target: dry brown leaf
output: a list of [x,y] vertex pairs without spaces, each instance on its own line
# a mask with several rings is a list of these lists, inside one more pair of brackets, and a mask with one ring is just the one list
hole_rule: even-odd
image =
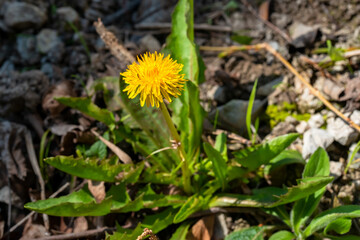
[[20,240],[24,240],[31,239],[39,238],[47,236],[47,232],[44,226],[39,224],[33,224],[31,218],[29,218],[24,228],[22,238],[21,236]]
[[54,100],[54,98],[59,97],[75,97],[76,95],[75,91],[74,90],[74,83],[71,81],[63,81],[53,86],[48,90],[43,99],[42,104],[42,108],[46,111],[50,112],[51,116],[56,116],[66,108],[66,106],[62,104],[61,105],[58,101]]
[[66,224],[63,216],[62,218],[61,216],[60,221],[60,228],[59,226],[60,233],[71,233],[73,229]]
[[335,82],[330,80],[331,79],[326,79],[323,84],[323,92],[327,95],[331,97],[331,99],[335,100],[339,100],[340,97],[344,91],[344,87],[342,86],[341,86]]
[[97,203],[99,203],[103,200],[105,199],[105,186],[103,181],[99,182],[94,181],[90,180],[88,180],[88,187],[91,193],[94,197],[95,198]]
[[270,4],[270,0],[267,0],[261,4],[259,8],[259,17],[266,21],[268,21],[269,17],[269,10]]
[[211,240],[211,238],[213,234],[213,230],[215,219],[214,215],[209,215],[211,216],[204,217],[197,221],[193,226],[189,235],[189,239],[194,240]]
[[74,231],[72,232],[76,233],[83,232],[87,230],[88,230],[88,223],[85,217],[79,217],[75,219],[74,224]]

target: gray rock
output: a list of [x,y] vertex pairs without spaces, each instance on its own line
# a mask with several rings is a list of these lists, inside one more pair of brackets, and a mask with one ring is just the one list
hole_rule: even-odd
[[37,48],[40,53],[46,54],[52,49],[57,47],[61,41],[58,37],[57,32],[57,31],[50,29],[42,29],[40,33],[36,36],[37,44]]
[[317,150],[318,147],[321,147],[325,149],[329,147],[334,141],[334,137],[331,135],[326,131],[322,129],[314,128],[312,128],[305,132],[304,135],[303,139],[304,143],[302,153],[303,158],[306,159]]
[[353,142],[359,137],[359,133],[348,125],[348,124],[341,119],[339,118],[333,119],[335,118],[329,118],[327,121],[327,131],[333,136],[336,141],[345,146],[349,145]]
[[299,133],[302,134],[309,129],[309,124],[305,121],[300,121],[300,122],[296,127],[295,129],[297,130],[295,131]]
[[139,43],[140,47],[142,50],[152,52],[152,53],[156,51],[159,52],[161,50],[161,46],[159,41],[152,35],[148,34],[140,39]]
[[31,110],[35,110],[39,103],[40,105],[42,95],[47,89],[49,85],[48,77],[38,70],[30,70],[32,71],[27,71],[20,74],[16,73],[12,73],[9,77],[5,78],[0,78],[0,106],[2,106],[0,109],[0,116],[3,116],[11,112],[13,113],[18,111],[22,111],[25,107]]
[[315,40],[318,30],[319,29],[312,26],[309,26],[299,22],[294,22],[290,27],[290,35],[293,40],[292,43],[296,48],[302,48],[307,46],[313,43]]
[[32,65],[38,63],[40,59],[40,56],[36,50],[36,41],[35,37],[31,35],[29,36],[19,35],[16,40],[16,49],[24,63]]
[[282,76],[278,78],[277,78],[270,82],[264,85],[259,87],[257,91],[257,94],[261,96],[267,96],[271,94],[275,89],[276,86],[282,82],[283,78]]
[[341,176],[342,175],[343,167],[343,163],[334,161],[330,161],[330,176],[333,176],[335,180]]
[[323,116],[321,114],[317,113],[317,114],[312,115],[308,121],[308,126],[309,124],[310,128],[320,128],[325,122]]
[[[215,110],[209,113],[209,118],[214,120],[216,115],[218,115],[218,125],[223,128],[231,131],[235,131],[239,133],[243,133],[246,129],[246,114],[248,105],[248,101],[234,99],[224,105],[220,106]],[[262,108],[266,102],[265,101],[255,100],[253,106],[252,117],[253,119],[257,117],[261,111]]]
[[295,132],[295,127],[291,124],[284,122],[280,122],[273,128],[271,134],[275,136],[280,136],[288,133]]
[[226,94],[226,88],[224,86],[214,85],[208,92],[207,90],[206,96],[207,94],[207,99],[213,100],[218,102],[219,103],[225,103],[227,99]]
[[79,22],[79,17],[78,13],[72,8],[70,7],[61,7],[56,10],[56,14],[59,18],[60,22],[61,21],[73,23],[75,23]]
[[47,18],[46,13],[41,9],[34,5],[22,2],[14,2],[9,4],[4,15],[5,24],[10,28],[17,30],[21,30],[29,28],[37,28],[41,26],[46,22]]

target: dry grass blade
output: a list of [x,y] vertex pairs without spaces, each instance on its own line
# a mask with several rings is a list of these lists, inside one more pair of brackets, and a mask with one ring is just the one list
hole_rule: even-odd
[[102,19],[98,19],[98,21],[93,23],[95,27],[97,32],[106,45],[110,50],[113,56],[115,56],[119,61],[123,61],[125,60],[129,62],[130,63],[135,62],[136,59],[132,56],[132,55],[125,47],[118,43],[118,41],[114,34],[106,29],[101,20]]
[[129,155],[123,151],[118,147],[114,144],[104,138],[100,135],[93,129],[91,129],[91,132],[97,137],[108,147],[116,154],[123,163],[127,164],[131,164],[132,162],[132,161]]
[[[45,183],[41,174],[41,173],[36,156],[34,149],[34,148],[31,135],[29,131],[25,130],[25,134],[24,132],[25,137],[25,141],[28,154],[32,167],[38,179],[40,185],[41,195],[41,199],[44,200],[45,200]],[[43,214],[44,225],[46,230],[49,230],[49,219],[47,215],[45,214]]]

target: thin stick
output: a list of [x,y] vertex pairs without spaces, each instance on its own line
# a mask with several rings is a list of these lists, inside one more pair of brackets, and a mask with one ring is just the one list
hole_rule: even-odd
[[[17,224],[10,228],[9,232],[11,233],[12,232],[18,227],[21,225],[27,220],[35,214],[35,211],[30,212],[26,217],[25,217],[17,223]],[[48,198],[53,198],[55,197],[61,192],[66,189],[69,185],[68,181],[67,183],[66,183],[54,193]]]
[[[24,133],[25,137],[25,141],[28,154],[32,167],[38,179],[40,185],[41,195],[41,200],[45,200],[46,196],[45,195],[45,183],[42,176],[38,163],[34,149],[34,148],[31,135],[29,131],[25,129]],[[48,232],[49,228],[49,219],[47,215],[43,213],[43,217],[45,228]]]
[[114,144],[113,143],[109,141],[104,138],[93,129],[91,129],[91,132],[97,137],[108,147],[116,154],[123,163],[127,164],[131,164],[132,162],[132,161],[129,155],[122,150]]
[[200,47],[200,50],[215,51],[223,51],[223,55],[229,54],[235,51],[248,50],[257,50],[264,49],[272,54],[285,65],[286,68],[290,71],[309,89],[311,93],[324,103],[325,107],[326,106],[338,116],[348,123],[351,127],[360,132],[360,126],[354,123],[351,119],[347,117],[343,114],[337,109],[327,100],[325,98],[318,90],[311,86],[311,84],[307,82],[293,66],[274,49],[270,45],[266,43],[260,43],[262,44],[252,45],[235,46],[223,47],[209,47],[211,46]]
[[88,238],[94,236],[95,236],[106,231],[111,231],[115,230],[113,228],[103,227],[102,228],[85,231],[83,232],[66,234],[49,236],[49,237],[38,238],[37,240],[65,240],[83,238]]
[[319,71],[320,71],[323,76],[328,78],[334,81],[335,81],[332,75],[327,71],[321,67],[320,67],[318,63],[315,62],[311,59],[305,56],[300,56],[300,60],[301,60],[309,64],[313,65],[313,67]]

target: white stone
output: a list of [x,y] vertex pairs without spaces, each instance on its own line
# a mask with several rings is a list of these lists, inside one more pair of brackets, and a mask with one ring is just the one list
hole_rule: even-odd
[[321,114],[317,113],[317,114],[312,115],[308,121],[308,126],[309,124],[310,128],[320,128],[324,123],[325,122],[323,116]]
[[305,132],[303,138],[304,144],[303,148],[302,153],[303,158],[306,159],[312,154],[320,147],[324,148],[325,149],[329,147],[333,142],[335,138],[326,131],[322,129],[316,128],[312,128]]
[[334,138],[334,139],[342,145],[347,146],[351,144],[353,142],[359,137],[359,133],[348,125],[348,124],[341,119],[339,118],[333,119],[335,118],[331,118],[327,120],[327,130]]
[[300,123],[296,126],[295,130],[299,133],[302,134],[307,130],[309,129],[309,126],[307,122],[305,121],[300,121]]
[[343,167],[343,163],[334,161],[330,161],[330,176],[332,176],[336,179],[340,177],[342,175]]

